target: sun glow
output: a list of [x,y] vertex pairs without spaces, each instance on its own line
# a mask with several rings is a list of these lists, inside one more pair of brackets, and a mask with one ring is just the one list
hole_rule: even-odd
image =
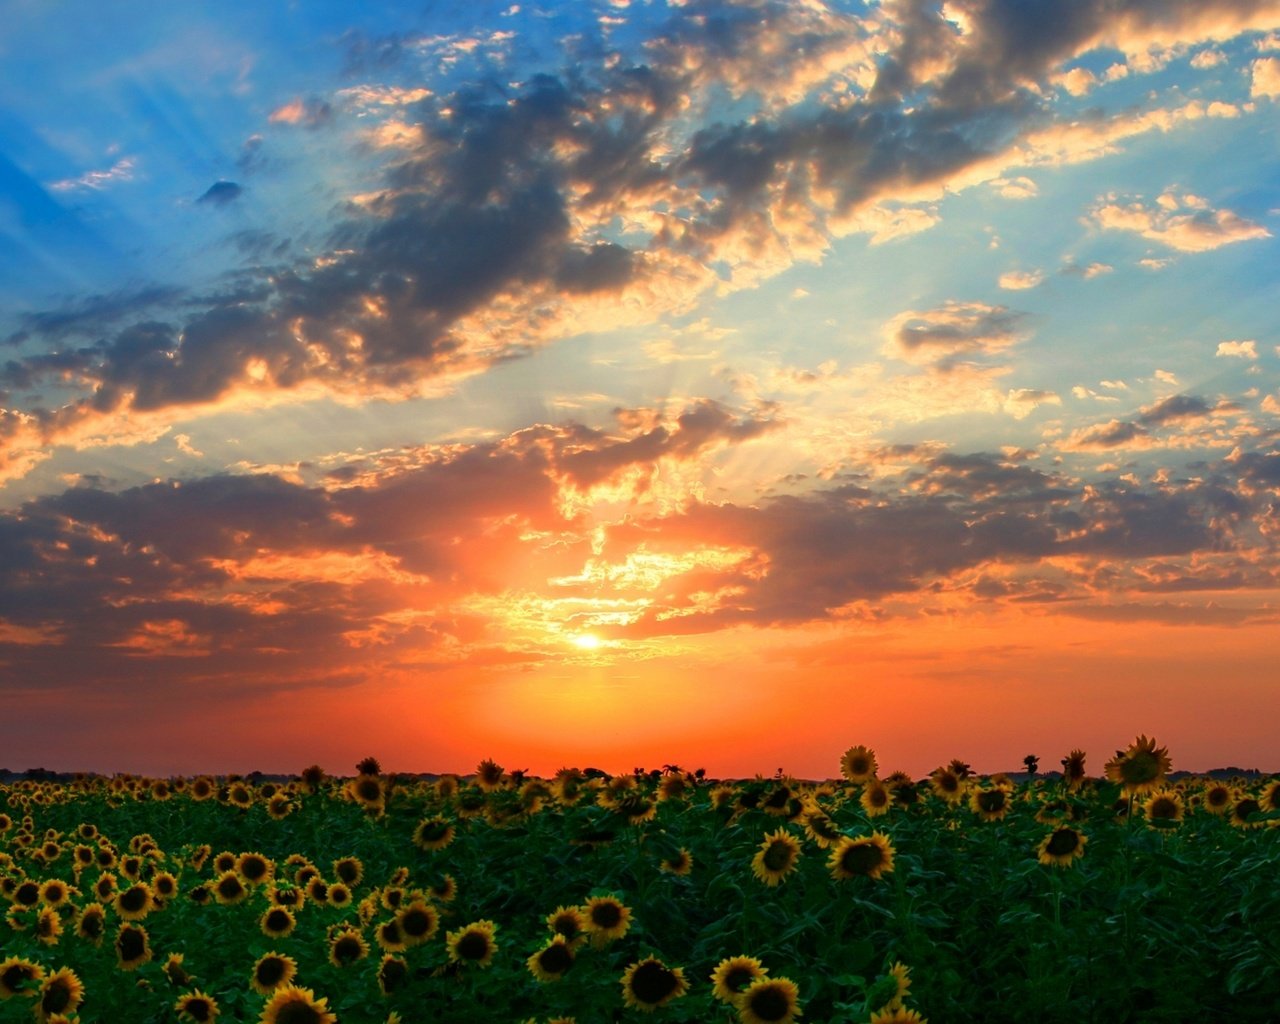
[[584,633],[571,636],[571,642],[580,649],[587,650],[594,650],[598,649],[602,646],[602,642],[599,637],[589,633]]

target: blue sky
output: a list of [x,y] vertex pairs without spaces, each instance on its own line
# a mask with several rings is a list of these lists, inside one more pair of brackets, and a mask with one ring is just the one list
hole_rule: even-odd
[[[252,679],[257,703],[377,691],[403,706],[479,678],[492,694],[556,679],[582,696],[538,725],[551,747],[595,755],[577,720],[605,671],[644,687],[659,673],[697,679],[739,658],[786,662],[786,676],[838,695],[840,661],[872,656],[909,705],[937,707],[937,744],[971,697],[961,683],[935,694],[957,658],[1013,688],[1050,673],[1079,685],[1097,669],[1078,652],[1109,653],[1184,710],[1208,679],[1232,678],[1236,702],[1267,701],[1265,639],[1276,627],[1280,390],[1276,229],[1280,210],[1280,4],[1273,2],[616,2],[593,4],[428,4],[358,11],[345,4],[130,5],[127,14],[82,3],[8,3],[0,53],[0,546],[7,554],[0,614],[0,697],[59,717],[80,698],[125,721],[152,686],[235,692]],[[496,715],[437,740],[462,762],[502,742],[535,753],[516,725]],[[1220,762],[1239,723],[1224,709],[1218,718],[1169,712],[1169,729]],[[1032,698],[992,748],[1011,751],[1029,728],[1048,743],[1080,745]],[[625,743],[709,743],[712,702],[667,732]],[[727,763],[746,769],[747,711],[716,734]],[[148,771],[171,763],[196,726],[178,719]],[[1138,703],[1112,729],[1153,732]],[[1175,669],[1158,655],[1186,645]]]

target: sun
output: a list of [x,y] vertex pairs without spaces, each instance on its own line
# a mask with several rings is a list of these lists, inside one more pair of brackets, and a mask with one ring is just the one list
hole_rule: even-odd
[[596,650],[602,646],[602,642],[599,637],[589,633],[582,633],[571,636],[571,642],[577,647],[584,650]]

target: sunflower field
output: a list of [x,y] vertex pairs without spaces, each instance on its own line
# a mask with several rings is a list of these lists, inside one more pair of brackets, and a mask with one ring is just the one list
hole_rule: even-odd
[[814,782],[781,777],[715,782],[673,766],[623,775],[566,768],[550,779],[531,778],[484,760],[471,777],[394,776],[369,757],[352,777],[331,777],[315,766],[286,781],[257,777],[24,779],[0,786],[0,1022],[340,1024],[657,1021],[750,1024],[1186,1021],[1275,1022],[1280,1010],[1280,779],[1169,777],[1168,751],[1141,736],[1091,778],[1078,750],[1050,777],[977,776],[959,759],[921,779],[879,772],[873,750],[851,746],[832,781]]

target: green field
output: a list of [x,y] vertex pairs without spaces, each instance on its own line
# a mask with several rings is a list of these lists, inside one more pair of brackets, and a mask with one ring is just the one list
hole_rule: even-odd
[[284,781],[238,778],[21,780],[0,787],[0,868],[7,920],[0,932],[0,1021],[162,1022],[406,1022],[549,1021],[900,1022],[1280,1021],[1280,783],[1273,778],[1166,778],[1160,750],[1137,743],[1102,777],[977,777],[956,762],[923,780],[871,775],[853,747],[837,779],[819,784],[780,777],[716,783],[675,767],[620,776],[570,770],[546,780],[510,776],[489,761],[465,779],[392,776],[366,761],[358,775],[340,779],[314,770]]

